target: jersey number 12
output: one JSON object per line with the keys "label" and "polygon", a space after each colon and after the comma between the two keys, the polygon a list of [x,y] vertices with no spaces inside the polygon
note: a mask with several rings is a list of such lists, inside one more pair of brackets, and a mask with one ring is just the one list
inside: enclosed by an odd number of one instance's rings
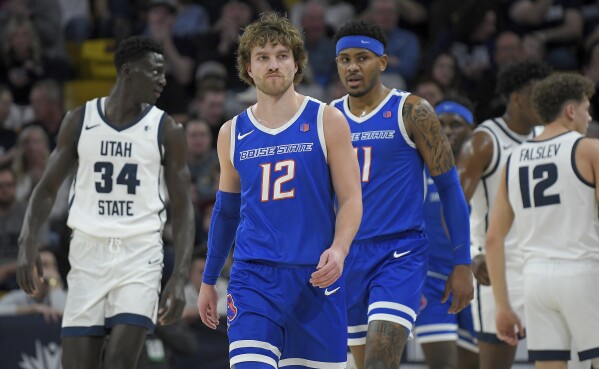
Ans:
{"label": "jersey number 12", "polygon": [[[272,200],[278,200],[295,197],[295,188],[285,191],[282,190],[282,185],[295,177],[295,160],[284,160],[274,164],[274,172],[280,172],[285,171],[285,174],[277,178],[272,185]],[[260,165],[262,169],[261,196],[261,202],[266,202],[271,200],[271,181],[272,163],[265,163]]]}
{"label": "jersey number 12", "polygon": [[530,174],[528,166],[523,166],[519,168],[519,178],[521,194],[524,208],[537,207],[551,205],[560,203],[560,198],[559,194],[546,194],[546,192],[552,185],[556,183],[558,176],[557,166],[552,163],[536,165],[532,171],[532,176],[534,180],[541,179],[533,188],[533,196],[534,204],[531,203],[530,184]]}

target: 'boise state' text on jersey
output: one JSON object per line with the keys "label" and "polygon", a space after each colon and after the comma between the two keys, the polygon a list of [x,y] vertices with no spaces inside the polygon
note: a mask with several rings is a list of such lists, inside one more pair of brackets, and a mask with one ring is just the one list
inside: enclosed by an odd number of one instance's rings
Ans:
{"label": "'boise state' text on jersey", "polygon": [[306,96],[301,106],[291,121],[276,129],[271,129],[260,124],[249,108],[232,119],[230,158],[240,177],[241,187],[241,220],[236,235],[235,260],[260,260],[279,264],[316,265],[323,251],[332,245],[335,219],[333,199],[334,195],[327,161],[323,125],[323,112],[325,104]]}
{"label": "'boise state' text on jersey", "polygon": [[433,180],[426,169],[427,191],[424,207],[424,215],[426,231],[429,241],[428,274],[437,277],[446,277],[450,275],[453,269],[453,247],[445,224],[442,205],[439,194]]}
{"label": "'boise state' text on jersey", "polygon": [[402,110],[404,102],[409,93],[393,89],[375,110],[362,117],[355,116],[350,111],[347,95],[330,103],[344,113],[350,127],[354,149],[360,163],[363,204],[363,215],[361,224],[355,240],[364,240],[380,236],[391,235],[407,231],[424,231],[424,226],[422,205],[424,200],[425,182],[423,169],[424,164],[415,144],[407,135],[402,116]]}
{"label": "'boise state' text on jersey", "polygon": [[163,156],[163,148],[160,135],[162,123],[166,116],[165,112],[149,104],[135,121],[123,126],[115,126],[108,121],[104,113],[106,97],[87,102],[82,110],[82,119],[81,130],[77,145],[79,165],[71,190],[69,200],[70,209],[67,223],[69,227],[97,237],[129,237],[162,231],[166,219],[164,173],[162,164]]}

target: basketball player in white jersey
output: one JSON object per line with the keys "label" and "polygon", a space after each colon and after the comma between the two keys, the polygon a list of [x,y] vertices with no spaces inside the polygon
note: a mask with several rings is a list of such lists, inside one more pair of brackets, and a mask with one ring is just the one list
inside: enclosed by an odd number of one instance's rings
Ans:
{"label": "basketball player in white jersey", "polygon": [[[549,68],[542,63],[526,61],[508,66],[499,72],[497,91],[507,99],[506,111],[503,116],[491,119],[482,123],[475,129],[471,139],[464,144],[457,165],[461,183],[467,200],[471,205],[472,269],[477,282],[472,308],[474,324],[479,345],[480,369],[511,369],[517,348],[506,344],[495,337],[495,314],[494,301],[486,270],[484,245],[488,216],[499,185],[500,169],[511,151],[518,145],[534,136],[533,127],[539,123],[530,107],[529,102],[533,84],[549,75]],[[521,254],[516,247],[512,237],[506,240],[508,272],[508,283],[513,287],[510,291],[515,310],[519,314],[523,315],[523,295],[521,274],[523,261]]]}
{"label": "basketball player in white jersey", "polygon": [[[185,305],[184,286],[188,272],[194,232],[193,213],[189,190],[190,182],[186,159],[186,144],[183,127],[154,105],[165,85],[165,64],[160,46],[151,40],[138,36],[122,41],[115,53],[117,80],[109,96],[92,100],[68,113],[62,123],[56,148],[41,179],[31,197],[20,237],[17,276],[20,285],[26,293],[35,293],[34,268],[41,274],[41,266],[35,240],[40,227],[47,217],[61,183],[72,170],[77,168],[71,191],[68,225],[73,231],[69,253],[71,268],[68,275],[69,292],[62,322],[62,368],[67,369],[96,368],[135,368],[148,331],[153,331],[156,321],[165,325],[179,318]],[[165,222],[166,184],[172,206],[174,243],[176,255],[173,274],[167,283],[159,301],[163,262],[162,230]]]}
{"label": "basketball player in white jersey", "polygon": [[506,282],[504,241],[511,227],[515,225],[517,242],[524,255],[525,310],[529,358],[534,361],[536,369],[565,369],[572,345],[576,348],[580,360],[591,360],[594,368],[599,368],[599,296],[596,289],[599,284],[599,221],[598,216],[599,194],[599,140],[583,137],[591,119],[589,112],[589,100],[595,92],[594,84],[587,78],[572,74],[556,74],[537,84],[532,95],[532,104],[540,119],[547,125],[539,136],[514,150],[502,172],[502,179],[491,217],[487,239],[488,267],[497,307],[496,316],[497,336],[512,345],[517,343],[515,326],[521,333],[522,327],[519,319],[511,307],[507,291],[513,287]]}

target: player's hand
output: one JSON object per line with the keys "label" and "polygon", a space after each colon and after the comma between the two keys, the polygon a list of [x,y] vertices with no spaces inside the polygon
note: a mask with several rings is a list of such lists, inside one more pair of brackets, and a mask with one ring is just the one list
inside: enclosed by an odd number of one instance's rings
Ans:
{"label": "player's hand", "polygon": [[20,245],[20,249],[17,261],[16,275],[18,284],[27,294],[32,295],[37,291],[37,285],[43,283],[43,272],[41,259],[37,250],[35,248],[32,252],[27,252],[30,248]]}
{"label": "player's hand", "polygon": [[49,323],[52,322],[59,322],[63,314],[63,312],[52,307],[39,304],[35,304],[33,307],[33,311],[35,312],[43,315],[45,321]]}
{"label": "player's hand", "polygon": [[452,303],[448,311],[451,314],[456,314],[469,305],[473,297],[473,280],[471,268],[469,265],[456,265],[446,282],[445,289],[441,302],[446,302],[450,296],[451,293],[452,297]]}
{"label": "player's hand", "polygon": [[486,254],[480,254],[475,256],[472,260],[472,271],[478,283],[482,285],[489,286],[491,285],[491,282],[488,273],[486,261]]}
{"label": "player's hand", "polygon": [[337,248],[331,247],[325,250],[321,256],[315,272],[311,276],[310,283],[315,287],[325,288],[333,284],[342,274],[344,262],[346,254]]}
{"label": "player's hand", "polygon": [[513,346],[518,345],[518,335],[524,336],[524,330],[520,320],[513,310],[500,308],[498,307],[496,311],[496,326],[497,332],[496,334],[499,339]]}
{"label": "player's hand", "polygon": [[218,294],[215,285],[211,285],[203,283],[201,285],[197,304],[201,320],[208,327],[215,330],[219,322],[219,316],[217,312],[217,304]]}
{"label": "player's hand", "polygon": [[162,325],[167,325],[172,323],[181,317],[185,305],[184,288],[184,279],[172,277],[167,283],[162,294],[159,305],[158,314],[158,322]]}

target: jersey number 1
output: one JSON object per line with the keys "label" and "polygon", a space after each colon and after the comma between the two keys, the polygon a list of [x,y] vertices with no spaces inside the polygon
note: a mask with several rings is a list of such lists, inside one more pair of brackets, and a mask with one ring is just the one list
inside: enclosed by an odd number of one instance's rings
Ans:
{"label": "jersey number 1", "polygon": [[554,184],[556,183],[558,176],[557,166],[552,163],[536,165],[532,171],[532,175],[533,179],[542,179],[533,187],[533,194],[534,204],[531,204],[530,189],[530,184],[529,166],[524,166],[519,168],[519,178],[521,194],[524,208],[537,207],[551,205],[560,203],[560,198],[559,194],[545,194],[546,190]]}
{"label": "jersey number 1", "polygon": [[[362,147],[361,147],[364,153],[363,166],[362,168],[361,179],[362,182],[369,182],[370,177],[370,173],[372,158],[372,147],[370,146],[364,146]],[[358,152],[359,148],[354,148],[354,150],[355,154],[359,161],[359,154]]]}
{"label": "jersey number 1", "polygon": [[[275,180],[273,184],[272,200],[278,200],[295,197],[295,188],[285,191],[282,190],[282,185],[295,177],[295,160],[284,160],[274,164],[274,172],[278,172],[286,170],[286,173]],[[261,202],[266,202],[271,200],[271,179],[272,163],[261,164],[262,171],[261,194]]]}

